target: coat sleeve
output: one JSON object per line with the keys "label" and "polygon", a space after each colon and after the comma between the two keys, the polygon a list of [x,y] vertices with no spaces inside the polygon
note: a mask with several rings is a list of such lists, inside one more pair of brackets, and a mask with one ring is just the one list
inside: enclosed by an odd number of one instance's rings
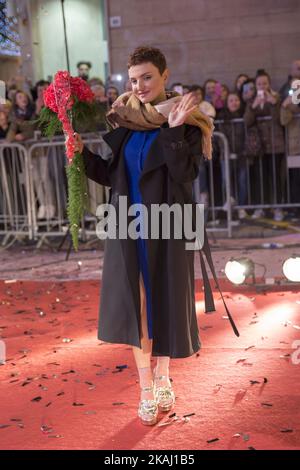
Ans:
{"label": "coat sleeve", "polygon": [[171,176],[175,182],[182,183],[192,181],[197,177],[199,170],[200,159],[202,155],[201,148],[201,132],[199,128],[195,126],[190,126],[186,129],[184,124],[171,128],[162,126],[161,131],[163,139],[164,153],[164,158]]}
{"label": "coat sleeve", "polygon": [[16,122],[11,122],[9,126],[8,131],[6,136],[6,140],[9,142],[15,141],[14,140],[17,133],[17,126]]}
{"label": "coat sleeve", "polygon": [[83,156],[85,167],[86,176],[90,179],[94,181],[99,184],[110,187],[111,185],[109,173],[109,165],[112,154],[111,150],[105,142],[104,143],[105,146],[103,150],[102,155],[97,155],[92,152],[84,145],[82,153]]}
{"label": "coat sleeve", "polygon": [[282,124],[280,122],[280,111],[281,105],[278,96],[278,101],[273,105],[271,105],[271,109],[270,113],[274,123]]}
{"label": "coat sleeve", "polygon": [[244,114],[244,120],[247,127],[250,127],[255,124],[256,120],[256,113],[254,109],[252,107],[252,103],[248,103]]}
{"label": "coat sleeve", "polygon": [[290,123],[293,118],[293,114],[291,110],[287,107],[286,108],[282,107],[281,106],[280,115],[280,121],[282,126],[286,126]]}

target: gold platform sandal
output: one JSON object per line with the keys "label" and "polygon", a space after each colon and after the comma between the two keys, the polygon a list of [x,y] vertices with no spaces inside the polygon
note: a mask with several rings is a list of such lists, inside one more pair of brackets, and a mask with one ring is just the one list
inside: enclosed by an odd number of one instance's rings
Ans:
{"label": "gold platform sandal", "polygon": [[[170,380],[167,376],[156,376],[156,369],[154,369],[154,379],[155,395],[156,401],[158,405],[159,411],[166,412],[170,411],[173,407],[175,403],[175,396]],[[163,381],[168,383],[166,385],[161,385]]]}
{"label": "gold platform sandal", "polygon": [[[139,401],[138,415],[141,420],[142,424],[147,425],[152,425],[156,424],[158,416],[158,405],[156,399],[154,398],[155,399],[143,399]],[[154,386],[150,386],[152,387],[147,387],[141,388],[141,391],[146,392],[153,392],[155,397],[155,390]]]}

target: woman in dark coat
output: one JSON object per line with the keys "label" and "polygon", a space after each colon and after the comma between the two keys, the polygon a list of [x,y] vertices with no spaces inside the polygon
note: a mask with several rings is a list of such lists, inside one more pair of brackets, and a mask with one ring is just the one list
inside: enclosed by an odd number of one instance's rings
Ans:
{"label": "woman in dark coat", "polygon": [[[242,206],[247,204],[247,163],[245,153],[245,129],[243,119],[243,112],[241,100],[238,93],[229,93],[226,102],[226,106],[219,112],[218,117],[219,122],[218,129],[221,132],[227,137],[228,141],[230,154],[235,154],[236,159],[230,168],[233,177],[235,174],[236,179],[231,186],[233,189],[235,181],[237,187],[238,205]],[[223,191],[225,194],[226,183],[225,164],[224,157],[221,152],[221,167]],[[241,220],[248,215],[244,209],[238,209],[238,216]]]}
{"label": "woman in dark coat", "polygon": [[[256,159],[253,166],[253,202],[256,204],[283,204],[285,197],[286,174],[285,151],[285,146],[283,129],[280,123],[280,95],[271,89],[271,79],[267,72],[260,68],[257,72],[255,82],[257,91],[255,97],[247,103],[244,118],[245,124],[250,129],[256,125],[260,136],[264,156],[260,159]],[[281,208],[274,208],[274,220],[280,222],[285,217]],[[264,216],[264,209],[256,209],[251,217],[259,218]],[[270,118],[261,120],[258,118]]]}
{"label": "woman in dark coat", "polygon": [[[78,133],[76,150],[83,153],[87,176],[98,183],[111,187],[111,202],[118,216],[128,214],[129,205],[143,203],[148,210],[147,220],[143,214],[141,228],[151,223],[151,210],[154,204],[193,204],[192,184],[198,173],[199,155],[210,157],[212,125],[209,119],[197,110],[196,99],[191,93],[183,97],[164,91],[168,73],[165,57],[160,50],[149,47],[136,48],[129,60],[128,71],[133,91],[120,96],[107,116],[108,121],[115,129],[103,137],[108,149],[101,156],[93,154],[84,146]],[[169,358],[182,358],[190,356],[199,350],[200,345],[195,307],[194,278],[194,251],[186,249],[186,238],[176,239],[172,230],[169,238],[163,238],[160,225],[158,239],[140,235],[139,239],[122,238],[120,225],[116,227],[119,232],[115,239],[109,236],[106,240],[99,323],[99,339],[113,343],[122,343],[132,345],[140,379],[141,393],[138,414],[144,424],[154,424],[157,420],[158,411],[169,411],[174,404],[175,398],[169,378]],[[205,283],[206,311],[213,311],[214,307],[205,271]],[[151,369],[151,355],[158,357],[154,374]],[[211,264],[210,253],[206,250],[207,260]],[[122,201],[127,196],[125,207]],[[128,224],[133,221],[128,215]],[[205,247],[209,246],[205,237]],[[203,270],[204,261],[201,254]]]}

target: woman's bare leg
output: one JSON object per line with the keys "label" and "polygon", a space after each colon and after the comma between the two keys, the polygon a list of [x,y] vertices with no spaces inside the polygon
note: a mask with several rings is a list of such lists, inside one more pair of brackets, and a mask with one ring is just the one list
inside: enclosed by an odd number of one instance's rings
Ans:
{"label": "woman's bare leg", "polygon": [[161,377],[160,384],[161,386],[165,386],[168,385],[169,373],[169,371],[170,357],[166,356],[159,356],[157,359],[157,364],[155,370],[155,377]]}
{"label": "woman's bare leg", "polygon": [[[153,383],[153,380],[151,366],[152,342],[153,340],[149,339],[147,322],[146,299],[144,284],[141,276],[140,279],[140,288],[141,310],[141,348],[133,347],[133,352],[135,360],[139,375],[140,384],[140,388],[151,387]],[[153,399],[153,392],[142,392],[142,399]]]}

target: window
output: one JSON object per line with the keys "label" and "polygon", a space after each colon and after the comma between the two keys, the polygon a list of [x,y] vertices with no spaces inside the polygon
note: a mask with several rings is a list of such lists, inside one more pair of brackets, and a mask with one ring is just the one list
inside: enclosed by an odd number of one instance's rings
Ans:
{"label": "window", "polygon": [[16,16],[8,16],[7,5],[7,0],[0,0],[0,54],[13,56],[20,55],[20,47],[18,29],[18,21]]}

